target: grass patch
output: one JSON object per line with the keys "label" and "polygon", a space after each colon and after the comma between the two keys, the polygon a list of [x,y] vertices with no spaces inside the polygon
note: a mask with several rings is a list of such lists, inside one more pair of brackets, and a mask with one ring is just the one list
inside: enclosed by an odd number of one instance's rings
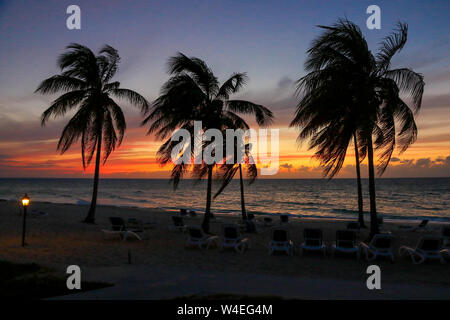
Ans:
{"label": "grass patch", "polygon": [[112,286],[111,284],[100,282],[91,282],[81,281],[81,290],[68,290],[66,284],[66,278],[54,274],[51,269],[46,268],[34,263],[26,264],[13,263],[5,261],[0,261],[0,296],[4,298],[13,298],[40,299],[92,290]]}

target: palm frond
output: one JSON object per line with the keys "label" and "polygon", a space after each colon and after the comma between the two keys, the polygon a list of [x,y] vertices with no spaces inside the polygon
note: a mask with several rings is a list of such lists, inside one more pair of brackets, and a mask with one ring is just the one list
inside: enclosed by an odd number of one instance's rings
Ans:
{"label": "palm frond", "polygon": [[226,99],[229,99],[229,95],[238,92],[246,83],[248,79],[247,74],[245,73],[234,73],[229,79],[225,81],[219,89],[216,98],[228,100]]}
{"label": "palm frond", "polygon": [[273,121],[273,113],[267,108],[261,105],[256,104],[248,101],[240,100],[229,100],[226,104],[228,109],[231,111],[240,113],[245,114],[254,114],[258,125],[262,126],[266,126],[270,125]]}
{"label": "palm frond", "polygon": [[402,23],[398,23],[397,27],[396,32],[384,38],[381,44],[377,57],[378,73],[382,74],[389,68],[391,61],[392,57],[403,48],[407,40],[407,36],[408,28],[407,24]]}
{"label": "palm frond", "polygon": [[133,90],[121,88],[117,88],[115,89],[111,89],[109,92],[114,96],[115,96],[120,99],[124,99],[131,103],[131,104],[139,107],[143,113],[147,112],[150,106],[147,100],[141,95]]}
{"label": "palm frond", "polygon": [[423,75],[412,70],[407,68],[401,68],[399,69],[390,70],[385,72],[386,77],[394,80],[397,84],[400,90],[410,95],[413,100],[414,112],[418,112],[421,106],[424,89],[425,84]]}
{"label": "palm frond", "polygon": [[80,79],[75,78],[70,76],[59,75],[55,75],[41,82],[37,89],[36,88],[35,93],[50,94],[56,93],[61,91],[65,92],[68,91],[81,90],[86,88],[87,86],[86,82]]}
{"label": "palm frond", "polygon": [[63,116],[68,110],[76,107],[82,102],[86,95],[87,91],[85,90],[75,90],[66,93],[54,100],[48,109],[43,112],[41,118],[41,125],[44,127],[49,117],[54,116],[54,117]]}

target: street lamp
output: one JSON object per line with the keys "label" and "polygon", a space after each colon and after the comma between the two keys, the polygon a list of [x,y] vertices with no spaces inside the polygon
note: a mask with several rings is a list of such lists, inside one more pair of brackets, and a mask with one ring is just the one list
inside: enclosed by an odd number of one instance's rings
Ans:
{"label": "street lamp", "polygon": [[27,208],[30,202],[30,199],[26,193],[22,198],[21,201],[24,209],[23,218],[23,222],[22,241],[22,247],[26,246],[25,245],[25,238],[26,222]]}

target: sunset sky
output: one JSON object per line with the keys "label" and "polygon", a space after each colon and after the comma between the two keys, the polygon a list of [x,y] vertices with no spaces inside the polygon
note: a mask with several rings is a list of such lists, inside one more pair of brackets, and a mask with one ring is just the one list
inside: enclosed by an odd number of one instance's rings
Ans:
{"label": "sunset sky", "polygon": [[[305,74],[303,67],[307,48],[320,31],[315,25],[330,25],[340,17],[346,17],[361,27],[372,51],[376,51],[380,40],[391,32],[398,20],[409,24],[407,47],[394,59],[393,67],[409,67],[424,75],[426,85],[422,109],[416,119],[419,130],[418,141],[404,153],[395,155],[384,177],[450,177],[450,1],[268,1],[264,0],[244,1],[195,1],[191,0],[169,1],[0,1],[0,177],[92,177],[93,165],[84,172],[78,144],[62,156],[56,150],[57,141],[64,125],[70,117],[51,119],[46,127],[40,127],[40,115],[57,96],[43,96],[34,92],[40,81],[59,72],[56,65],[56,59],[70,42],[81,43],[96,51],[105,44],[115,47],[122,58],[120,69],[115,78],[122,86],[137,91],[151,101],[156,98],[162,85],[168,78],[166,71],[166,60],[179,51],[205,60],[221,81],[235,72],[248,72],[249,83],[236,97],[262,104],[273,110],[276,118],[272,128],[280,129],[280,169],[275,178],[318,178],[323,175],[317,161],[311,158],[314,151],[307,151],[307,143],[300,147],[296,143],[297,130],[288,127],[295,110],[297,99],[294,95],[294,82]],[[142,118],[137,109],[121,103],[127,118],[127,131],[122,145],[110,157],[105,166],[101,168],[102,177],[127,178],[161,178],[169,176],[169,168],[160,167],[154,159],[160,142],[146,135],[146,127],[139,127]],[[75,3],[81,7],[81,30],[67,30],[66,25],[66,7]],[[381,7],[381,30],[367,30],[366,25],[366,7],[375,3]],[[354,153],[349,149],[347,160],[339,177],[354,177]],[[362,169],[366,177],[365,160]]]}

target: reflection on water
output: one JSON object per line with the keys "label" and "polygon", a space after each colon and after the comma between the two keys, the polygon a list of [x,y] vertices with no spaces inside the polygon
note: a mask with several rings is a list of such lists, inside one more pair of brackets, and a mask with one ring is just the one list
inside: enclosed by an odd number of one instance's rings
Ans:
{"label": "reflection on water", "polygon": [[[265,180],[259,179],[252,186],[245,185],[247,211],[257,213],[284,213],[307,216],[350,218],[356,216],[357,204],[356,183],[355,179],[338,179],[330,180],[312,179],[290,180]],[[378,179],[376,183],[377,187],[377,211],[385,216],[404,218],[419,218],[426,217],[434,219],[450,221],[450,178],[423,178],[419,179]],[[110,179],[102,179],[99,188],[99,204],[106,204],[128,206],[174,208],[185,207],[203,211],[205,203],[206,181],[196,183],[192,180],[183,180],[175,192],[168,180]],[[0,199],[18,199],[26,192],[36,201],[44,201],[66,203],[89,204],[93,182],[88,179],[0,179]],[[213,201],[212,211],[219,212],[240,213],[239,181],[233,181],[221,195]],[[363,180],[365,210],[368,211],[368,180]]]}

